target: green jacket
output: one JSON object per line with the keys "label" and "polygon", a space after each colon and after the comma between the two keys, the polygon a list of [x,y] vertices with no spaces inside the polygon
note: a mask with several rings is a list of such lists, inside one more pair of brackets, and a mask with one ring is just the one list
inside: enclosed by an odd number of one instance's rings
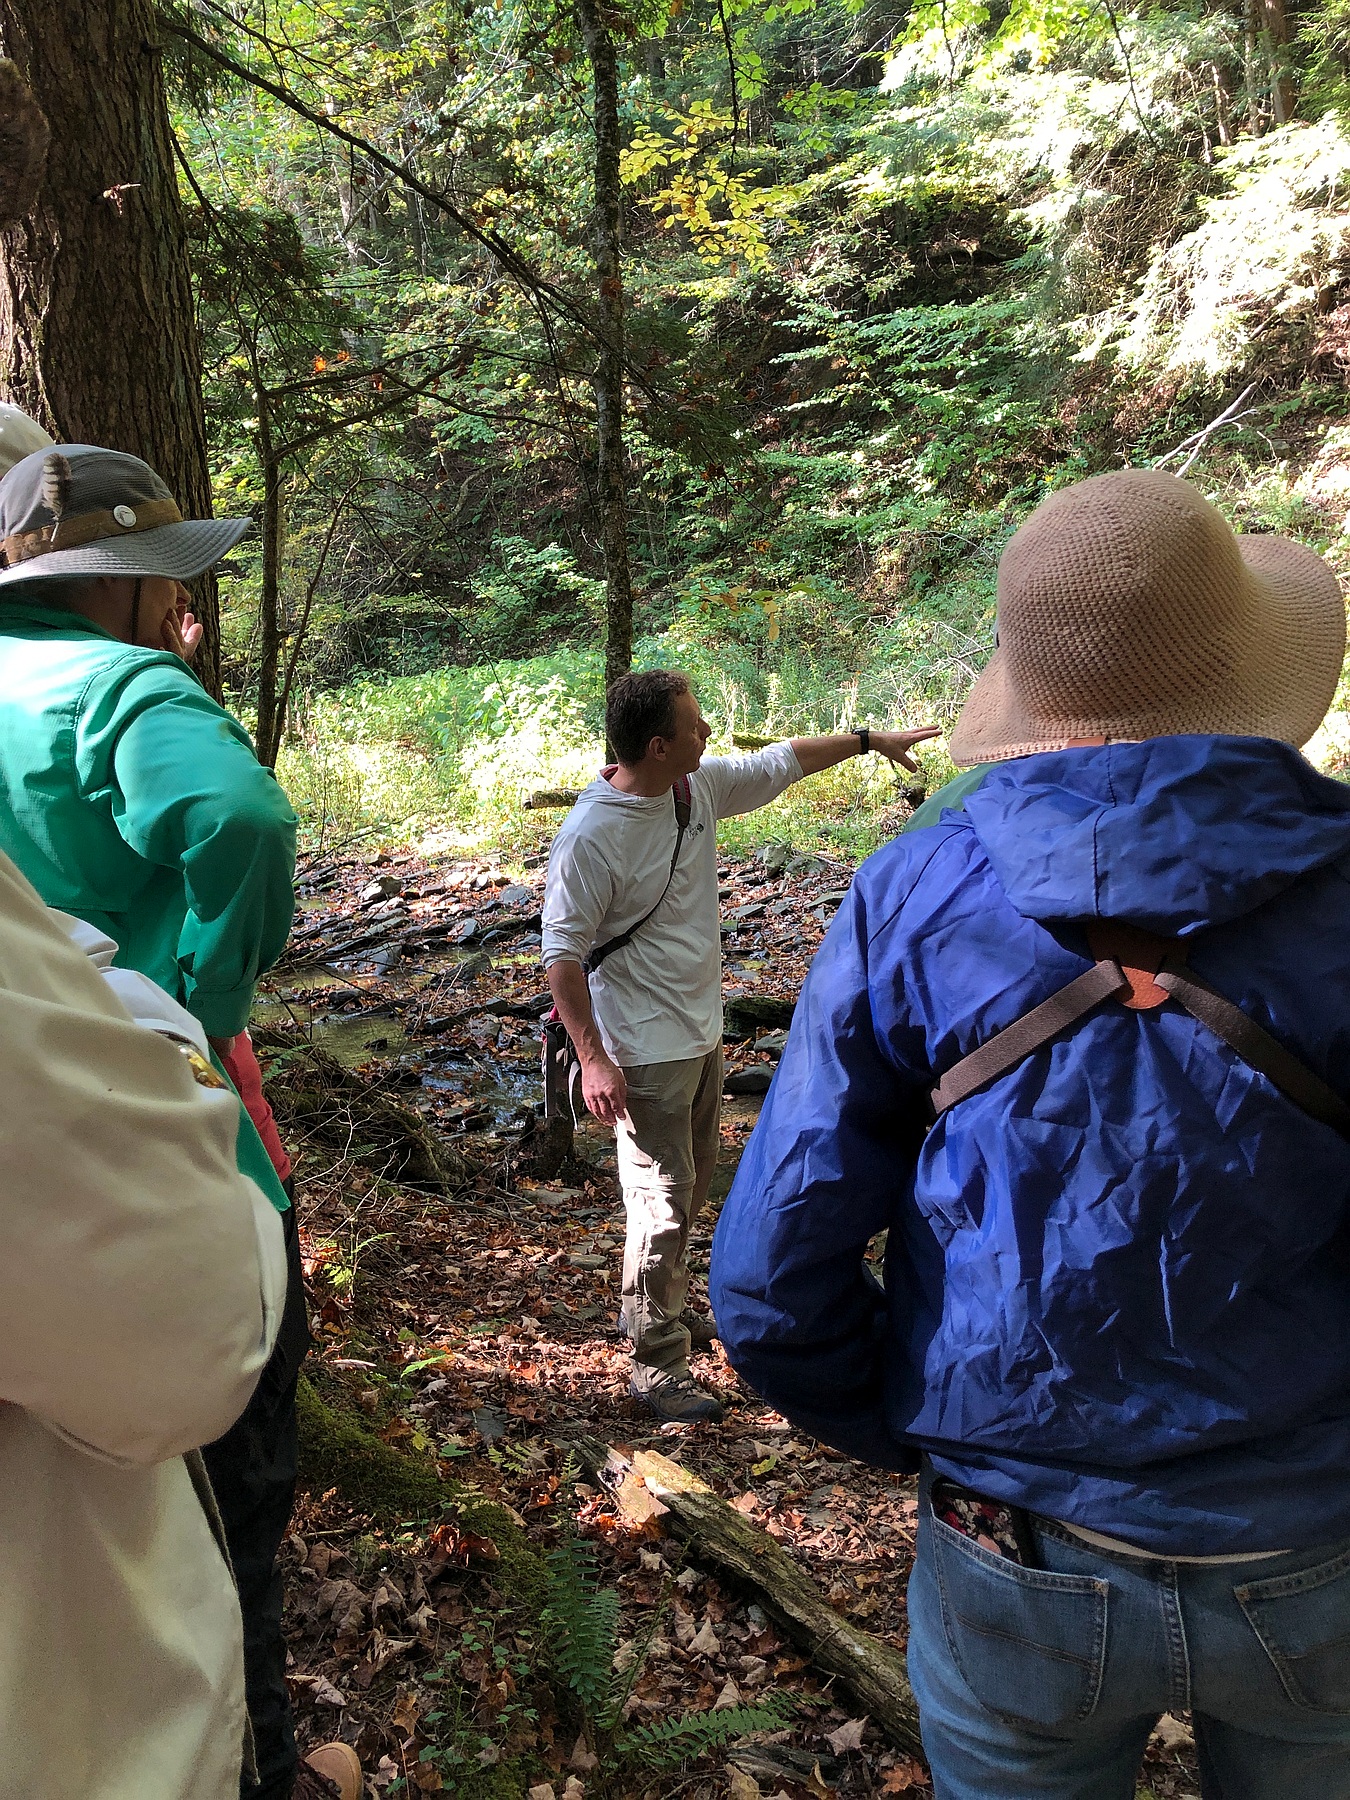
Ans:
{"label": "green jacket", "polygon": [[966,796],[980,786],[994,764],[985,763],[971,766],[952,778],[918,807],[901,828],[901,834],[937,823],[944,809],[963,810]]}
{"label": "green jacket", "polygon": [[281,955],[294,912],[295,816],[274,777],[258,763],[245,729],[207,695],[177,656],[125,644],[90,622],[63,610],[0,600],[0,843],[46,902],[102,928],[119,945],[118,964],[141,971],[188,1007],[212,1037],[232,1037],[248,1023],[255,980]]}

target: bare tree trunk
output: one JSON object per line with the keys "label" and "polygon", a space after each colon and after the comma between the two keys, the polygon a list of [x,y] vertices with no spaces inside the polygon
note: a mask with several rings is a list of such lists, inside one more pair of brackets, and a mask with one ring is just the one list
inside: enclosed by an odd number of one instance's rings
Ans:
{"label": "bare tree trunk", "polygon": [[1263,0],[1265,46],[1270,67],[1271,92],[1274,120],[1277,125],[1286,124],[1293,118],[1297,102],[1297,94],[1291,68],[1288,24],[1284,0]]}
{"label": "bare tree trunk", "polygon": [[1245,0],[1244,15],[1244,77],[1247,129],[1253,135],[1260,135],[1262,128],[1261,84],[1258,75],[1258,40],[1260,0]]}
{"label": "bare tree trunk", "polygon": [[[62,441],[95,443],[137,454],[157,469],[188,514],[210,516],[211,502],[198,338],[160,57],[150,0],[83,0],[73,6],[47,0],[0,0],[0,37],[51,125],[51,145],[42,186],[28,215],[0,232],[0,391]],[[209,690],[219,693],[219,630],[215,580],[207,578],[194,596],[207,633],[196,666]]]}
{"label": "bare tree trunk", "polygon": [[280,662],[281,629],[280,614],[280,563],[282,524],[281,472],[272,429],[268,398],[260,387],[256,395],[258,414],[257,448],[263,472],[264,486],[261,526],[262,542],[261,585],[259,603],[259,655],[256,748],[259,759],[269,768],[275,768],[281,734],[277,703]]}
{"label": "bare tree trunk", "polygon": [[1210,68],[1215,98],[1217,129],[1220,143],[1225,146],[1230,146],[1233,140],[1229,111],[1230,96],[1217,64],[1211,63]]}
{"label": "bare tree trunk", "polygon": [[614,44],[597,0],[576,0],[576,15],[592,70],[595,142],[594,203],[591,234],[600,327],[603,337],[593,379],[597,421],[597,501],[606,573],[606,686],[631,668],[633,604],[627,526],[627,474],[624,435],[624,357],[625,303],[621,264],[621,203],[617,57]]}

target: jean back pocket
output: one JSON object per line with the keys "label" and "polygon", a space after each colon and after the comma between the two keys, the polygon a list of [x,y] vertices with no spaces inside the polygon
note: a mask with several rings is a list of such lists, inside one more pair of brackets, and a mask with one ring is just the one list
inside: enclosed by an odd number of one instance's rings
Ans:
{"label": "jean back pocket", "polygon": [[951,1654],[968,1687],[985,1708],[1012,1723],[1050,1729],[1069,1727],[1089,1716],[1098,1702],[1105,1662],[1109,1583],[1096,1577],[1063,1574],[1028,1568],[980,1547],[938,1519],[928,1519],[944,1626]]}
{"label": "jean back pocket", "polygon": [[1350,1714],[1350,1550],[1343,1550],[1333,1559],[1289,1575],[1248,1583],[1234,1589],[1235,1597],[1276,1670],[1286,1694],[1294,1704],[1312,1711],[1337,1715]]}

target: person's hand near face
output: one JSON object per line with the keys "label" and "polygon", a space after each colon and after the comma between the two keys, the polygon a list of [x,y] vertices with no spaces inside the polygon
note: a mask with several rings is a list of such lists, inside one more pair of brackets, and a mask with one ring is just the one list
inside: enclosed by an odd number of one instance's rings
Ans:
{"label": "person's hand near face", "polygon": [[184,583],[168,576],[96,577],[71,605],[71,609],[123,641],[151,649],[169,651],[190,664],[203,640],[204,628],[191,611],[192,598]]}
{"label": "person's hand near face", "polygon": [[191,595],[182,583],[167,577],[146,577],[142,580],[139,612],[135,642],[145,647],[168,650],[190,664],[199,646],[204,630],[191,611]]}
{"label": "person's hand near face", "polygon": [[159,646],[172,652],[190,664],[193,660],[204,635],[204,627],[196,618],[191,609],[191,596],[182,583],[174,583],[176,591],[174,603],[163,619]]}

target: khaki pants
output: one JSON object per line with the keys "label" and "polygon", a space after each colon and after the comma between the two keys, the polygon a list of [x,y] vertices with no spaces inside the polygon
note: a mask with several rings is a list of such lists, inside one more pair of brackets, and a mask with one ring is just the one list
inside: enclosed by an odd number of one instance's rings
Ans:
{"label": "khaki pants", "polygon": [[680,1319],[685,1308],[689,1282],[687,1251],[690,1228],[707,1198],[717,1155],[724,1059],[720,1045],[700,1058],[624,1068],[628,1091],[627,1116],[616,1128],[618,1165],[627,1218],[623,1276],[623,1326],[633,1343],[634,1381],[641,1388],[656,1374],[687,1371],[690,1338]]}

